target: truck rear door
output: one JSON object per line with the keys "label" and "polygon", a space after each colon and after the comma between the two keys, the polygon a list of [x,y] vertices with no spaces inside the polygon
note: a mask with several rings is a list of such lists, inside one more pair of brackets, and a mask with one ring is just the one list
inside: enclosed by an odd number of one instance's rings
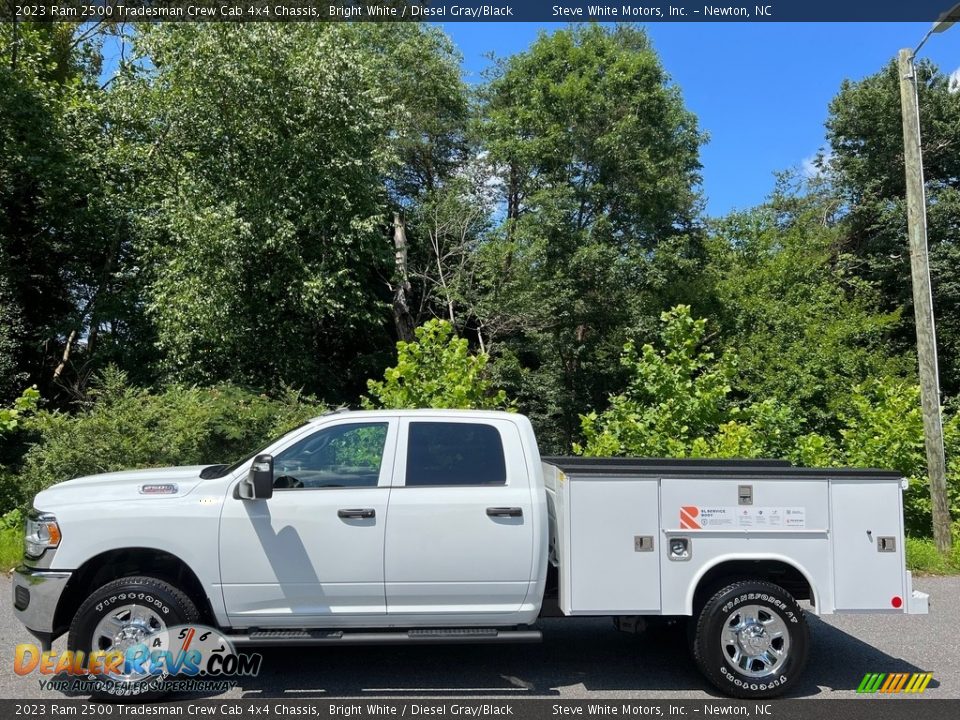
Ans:
{"label": "truck rear door", "polygon": [[418,416],[402,420],[386,529],[384,574],[388,615],[418,614],[463,615],[518,612],[527,595],[533,572],[534,524],[532,491],[518,426],[507,419]]}

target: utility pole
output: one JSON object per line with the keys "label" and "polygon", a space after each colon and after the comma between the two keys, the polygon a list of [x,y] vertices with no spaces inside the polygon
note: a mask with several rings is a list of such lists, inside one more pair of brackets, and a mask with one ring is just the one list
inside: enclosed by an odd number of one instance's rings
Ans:
{"label": "utility pole", "polygon": [[922,410],[925,445],[932,509],[934,541],[942,554],[948,552],[951,546],[951,521],[947,486],[939,385],[936,339],[928,254],[926,208],[920,132],[920,122],[914,50],[904,49],[899,52],[898,60],[904,141],[908,230]]}

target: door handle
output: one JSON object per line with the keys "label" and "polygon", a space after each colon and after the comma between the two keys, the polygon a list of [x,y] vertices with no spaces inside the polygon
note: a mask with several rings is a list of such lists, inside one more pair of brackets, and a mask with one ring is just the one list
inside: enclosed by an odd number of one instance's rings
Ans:
{"label": "door handle", "polygon": [[486,514],[491,517],[522,517],[523,513],[522,508],[518,507],[488,507],[486,510]]}
{"label": "door handle", "polygon": [[375,518],[375,510],[371,508],[354,508],[352,509],[340,509],[337,513],[339,518],[349,519],[352,518]]}

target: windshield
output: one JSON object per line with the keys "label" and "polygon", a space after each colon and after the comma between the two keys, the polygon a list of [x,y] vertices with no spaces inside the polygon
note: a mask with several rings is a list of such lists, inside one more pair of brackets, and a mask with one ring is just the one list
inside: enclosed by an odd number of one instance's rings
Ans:
{"label": "windshield", "polygon": [[223,464],[213,465],[204,469],[199,476],[204,479],[214,479],[223,477],[234,472],[245,463],[266,449],[280,440],[297,432],[310,423],[308,421],[289,431],[279,438],[272,439],[230,465]]}

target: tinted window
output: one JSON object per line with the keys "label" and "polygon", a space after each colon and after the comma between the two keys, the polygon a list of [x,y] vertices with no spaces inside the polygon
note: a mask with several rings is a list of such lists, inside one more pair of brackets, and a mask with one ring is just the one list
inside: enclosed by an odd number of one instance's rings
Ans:
{"label": "tinted window", "polygon": [[388,423],[357,423],[339,425],[321,430],[306,437],[277,455],[274,461],[275,488],[282,489],[337,487],[375,487],[378,483]]}
{"label": "tinted window", "polygon": [[503,448],[499,432],[492,425],[469,423],[413,422],[409,427],[406,474],[406,486],[419,486],[455,485],[460,486],[491,485],[502,485],[507,481]]}

